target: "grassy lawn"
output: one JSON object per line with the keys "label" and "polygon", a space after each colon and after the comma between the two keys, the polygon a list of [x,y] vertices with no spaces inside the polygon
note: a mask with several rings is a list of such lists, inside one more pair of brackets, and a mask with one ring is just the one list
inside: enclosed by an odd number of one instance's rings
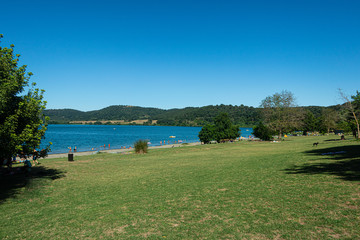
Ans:
{"label": "grassy lawn", "polygon": [[[26,177],[20,174],[1,176],[0,215],[0,239],[165,239],[356,239],[360,239],[360,143],[351,140],[339,141],[330,141],[337,136],[327,137],[291,137],[282,143],[258,142],[244,142],[151,150],[147,155],[102,154],[80,157],[76,157],[74,162],[69,162],[65,159],[52,159],[42,160],[42,165],[34,167],[30,176]],[[312,146],[312,142],[320,142],[316,148]],[[328,152],[338,153],[321,155]]]}

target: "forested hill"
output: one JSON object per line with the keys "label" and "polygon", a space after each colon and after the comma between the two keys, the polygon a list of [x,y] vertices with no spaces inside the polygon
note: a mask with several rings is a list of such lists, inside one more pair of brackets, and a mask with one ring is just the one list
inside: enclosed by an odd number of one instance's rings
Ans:
{"label": "forested hill", "polygon": [[[212,121],[215,116],[222,112],[228,113],[234,123],[243,127],[249,126],[253,126],[261,120],[260,109],[242,105],[238,106],[228,105],[212,105],[201,107],[189,107],[181,109],[174,109],[166,110],[155,108],[148,108],[133,106],[116,105],[118,106],[112,106],[99,110],[86,112],[70,109],[53,109],[45,110],[45,115],[49,116],[51,120],[50,123],[69,123],[75,121],[116,121],[132,122],[136,120],[146,120],[144,124],[156,123],[157,125],[180,126],[202,126]],[[316,115],[320,114],[325,107],[319,107],[314,106],[310,107],[305,107]]]}
{"label": "forested hill", "polygon": [[73,121],[91,121],[114,120],[120,120],[129,121],[141,119],[152,119],[152,117],[162,113],[166,111],[161,109],[153,108],[147,108],[131,106],[126,106],[121,105],[117,106],[111,106],[98,110],[85,112],[71,109],[53,109],[45,110],[45,115],[49,116],[52,123],[56,122],[63,123],[67,123]]}

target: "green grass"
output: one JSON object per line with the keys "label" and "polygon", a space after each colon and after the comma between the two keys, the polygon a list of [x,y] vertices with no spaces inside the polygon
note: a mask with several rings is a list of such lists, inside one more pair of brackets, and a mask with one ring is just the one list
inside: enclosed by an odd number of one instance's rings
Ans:
{"label": "green grass", "polygon": [[[0,220],[0,239],[165,239],[346,239],[358,239],[360,235],[359,223],[360,219],[360,142],[350,141],[326,141],[337,137],[292,137],[281,143],[261,142],[244,142],[153,150],[146,154],[104,154],[80,157],[76,157],[74,162],[69,162],[64,159],[52,159],[42,160],[42,165],[33,169],[31,176],[25,177],[20,174],[1,177],[1,183],[8,182],[7,187],[1,187]],[[321,153],[336,152],[347,151],[336,155],[321,155]],[[319,142],[319,147],[313,147],[312,142]]]}

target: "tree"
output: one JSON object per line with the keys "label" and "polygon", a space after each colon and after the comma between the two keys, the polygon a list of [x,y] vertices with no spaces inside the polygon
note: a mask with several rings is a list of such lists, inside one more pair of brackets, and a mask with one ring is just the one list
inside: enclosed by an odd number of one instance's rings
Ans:
{"label": "tree", "polygon": [[213,140],[217,140],[215,141],[220,142],[223,140],[226,140],[235,139],[240,136],[240,130],[238,126],[232,124],[232,123],[227,113],[221,113],[215,117],[214,121],[214,125],[209,124],[203,127],[198,136],[201,142],[208,143]]}
{"label": "tree", "polygon": [[316,130],[318,130],[319,126],[318,127],[318,122],[313,113],[309,111],[307,111],[305,115],[303,128],[304,132],[304,134],[305,136],[307,132],[312,132]]}
{"label": "tree", "polygon": [[343,93],[341,89],[339,89],[339,93],[342,98],[345,102],[345,106],[346,106],[348,110],[351,114],[355,121],[353,132],[355,133],[355,137],[358,139],[360,139],[360,131],[358,117],[359,119],[360,107],[360,92],[358,91],[356,92],[357,94],[353,96],[351,96],[352,101]]}
{"label": "tree", "polygon": [[266,141],[270,141],[273,137],[274,131],[269,128],[266,126],[261,122],[258,125],[253,128],[253,132],[254,136],[261,139],[262,140]]}
{"label": "tree", "polygon": [[331,109],[324,109],[322,113],[321,119],[321,123],[324,128],[326,128],[327,133],[331,132],[330,131],[330,129],[334,129],[336,127],[336,123],[338,120],[338,114],[335,110]]}
{"label": "tree", "polygon": [[262,102],[260,106],[262,108],[265,121],[267,125],[274,130],[278,132],[279,140],[282,136],[282,134],[285,130],[289,130],[292,128],[299,127],[301,122],[302,114],[302,110],[299,108],[294,108],[296,107],[294,95],[290,92],[285,90],[280,93],[276,93],[271,96],[266,97]]}
{"label": "tree", "polygon": [[239,127],[235,125],[233,125],[227,113],[220,113],[215,119],[215,127],[216,135],[215,139],[218,143],[219,142],[222,140],[236,139],[236,138],[240,136],[239,129]]}
{"label": "tree", "polygon": [[215,125],[208,124],[204,126],[199,133],[199,135],[198,136],[201,142],[204,142],[204,144],[210,143],[211,141],[215,140],[216,133],[215,130]]}
{"label": "tree", "polygon": [[[18,66],[20,54],[14,55],[14,44],[9,47],[0,47],[0,160],[10,159],[13,156],[22,152],[27,155],[31,154],[35,148],[39,147],[41,140],[44,136],[47,126],[48,118],[41,114],[45,108],[46,103],[43,99],[44,90],[38,90],[35,83],[29,84],[29,80],[32,74],[31,72],[26,73],[26,65]],[[44,151],[40,151],[43,157],[49,149],[49,145]],[[27,89],[27,94],[20,95]],[[4,36],[1,34],[0,39]]]}

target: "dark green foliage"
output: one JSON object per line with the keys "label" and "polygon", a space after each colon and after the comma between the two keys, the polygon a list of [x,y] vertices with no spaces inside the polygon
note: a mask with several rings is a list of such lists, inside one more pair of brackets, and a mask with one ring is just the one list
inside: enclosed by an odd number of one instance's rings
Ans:
{"label": "dark green foliage", "polygon": [[141,153],[141,154],[149,152],[148,151],[148,145],[146,140],[139,140],[134,143],[135,152],[137,153]]}
{"label": "dark green foliage", "polygon": [[205,143],[206,144],[210,142],[211,141],[215,140],[216,133],[215,126],[210,124],[208,124],[204,126],[199,133],[198,138],[199,136],[200,141]]}
{"label": "dark green foliage", "polygon": [[251,126],[255,124],[259,121],[260,117],[259,110],[255,108],[242,105],[238,106],[226,105],[211,105],[197,108],[193,107],[189,107],[182,109],[172,109],[165,112],[153,118],[158,120],[158,125],[170,125],[193,126],[204,126],[207,124],[214,124],[215,117],[222,113],[227,113],[229,117],[233,123],[242,126]]}
{"label": "dark green foliage", "polygon": [[[214,123],[214,119],[220,112],[226,112],[234,123],[241,126],[252,126],[260,120],[259,110],[255,108],[245,106],[219,105],[211,106],[197,107],[190,107],[182,109],[175,109],[165,110],[154,108],[146,108],[130,106],[111,106],[100,110],[85,112],[70,109],[46,110],[45,114],[50,117],[54,123],[58,122],[63,123],[73,121],[87,121],[118,120],[122,120],[130,122],[134,120],[145,119],[157,120],[157,125],[170,126],[203,126]],[[151,125],[151,121],[145,124],[147,125]]]}
{"label": "dark green foliage", "polygon": [[167,110],[163,110],[155,108],[146,108],[131,106],[117,105],[119,106],[111,106],[98,110],[85,112],[71,109],[54,109],[46,110],[45,113],[48,116],[54,121],[89,121],[115,120],[119,120],[130,121],[141,119],[149,119]]}
{"label": "dark green foliage", "polygon": [[[34,149],[38,147],[45,133],[47,126],[48,118],[43,115],[46,103],[43,99],[44,90],[38,90],[35,83],[29,84],[29,79],[33,73],[26,73],[26,65],[18,66],[20,54],[14,54],[13,44],[10,48],[4,47],[0,47],[0,160],[11,158],[14,155],[22,152],[27,155],[32,153]],[[29,90],[24,94],[25,89]],[[3,37],[0,34],[0,39]]]}
{"label": "dark green foliage", "polygon": [[254,136],[261,139],[262,140],[266,141],[270,141],[275,133],[275,132],[266,126],[262,123],[259,123],[258,125],[253,128],[253,132]]}
{"label": "dark green foliage", "polygon": [[[45,110],[45,114],[51,118],[51,124],[66,124],[72,121],[94,121],[123,120],[126,122],[130,122],[134,120],[138,120],[145,119],[150,120],[143,125],[153,125],[152,120],[157,120],[157,125],[168,126],[204,126],[208,124],[214,124],[215,117],[222,112],[228,113],[231,120],[234,124],[244,127],[251,127],[263,120],[260,113],[261,109],[242,105],[238,106],[226,105],[208,105],[210,106],[198,107],[189,107],[182,109],[175,109],[165,110],[154,108],[146,108],[130,106],[112,106],[96,111],[85,112],[69,109]],[[325,107],[310,106],[303,108],[313,113],[316,118],[322,116],[322,111],[325,109],[330,109],[334,111],[339,111],[339,106]],[[296,106],[297,113],[303,109]]]}
{"label": "dark green foliage", "polygon": [[220,140],[231,139],[235,139],[239,137],[240,135],[240,131],[238,126],[232,124],[232,123],[227,113],[220,113],[215,119],[215,126],[216,136],[215,140],[218,142],[222,141]]}
{"label": "dark green foliage", "polygon": [[353,103],[353,114],[355,122],[355,126],[356,125],[353,129],[353,134],[357,140],[360,140],[360,129],[359,125],[360,111],[360,92],[358,91],[356,91],[356,95],[351,96]]}
{"label": "dark green foliage", "polygon": [[304,119],[304,123],[303,128],[304,134],[305,136],[307,132],[313,132],[319,130],[319,123],[318,119],[316,119],[313,113],[309,111],[307,111],[307,112]]}
{"label": "dark green foliage", "polygon": [[261,106],[263,108],[263,112],[264,120],[267,126],[278,132],[278,138],[281,139],[282,133],[287,131],[291,131],[297,128],[299,128],[302,122],[302,109],[297,108],[295,102],[295,98],[292,92],[287,91],[283,91],[280,93],[276,93],[272,95],[267,97],[262,101]]}
{"label": "dark green foliage", "polygon": [[231,140],[235,139],[240,136],[240,131],[238,126],[232,124],[232,123],[227,113],[221,113],[217,116],[216,116],[214,120],[215,124],[213,125],[209,124],[202,128],[198,135],[201,142],[208,143],[213,140],[220,142],[224,140]]}
{"label": "dark green foliage", "polygon": [[360,112],[360,92],[358,91],[356,91],[356,95],[354,95],[351,97],[353,101],[353,106],[355,111],[358,113]]}
{"label": "dark green foliage", "polygon": [[351,100],[340,90],[339,89],[341,97],[345,100],[344,108],[345,106],[345,108],[343,112],[342,121],[346,121],[350,127],[353,134],[356,139],[360,140],[360,129],[359,125],[360,111],[360,92],[358,91],[357,90],[356,95],[351,96]]}

